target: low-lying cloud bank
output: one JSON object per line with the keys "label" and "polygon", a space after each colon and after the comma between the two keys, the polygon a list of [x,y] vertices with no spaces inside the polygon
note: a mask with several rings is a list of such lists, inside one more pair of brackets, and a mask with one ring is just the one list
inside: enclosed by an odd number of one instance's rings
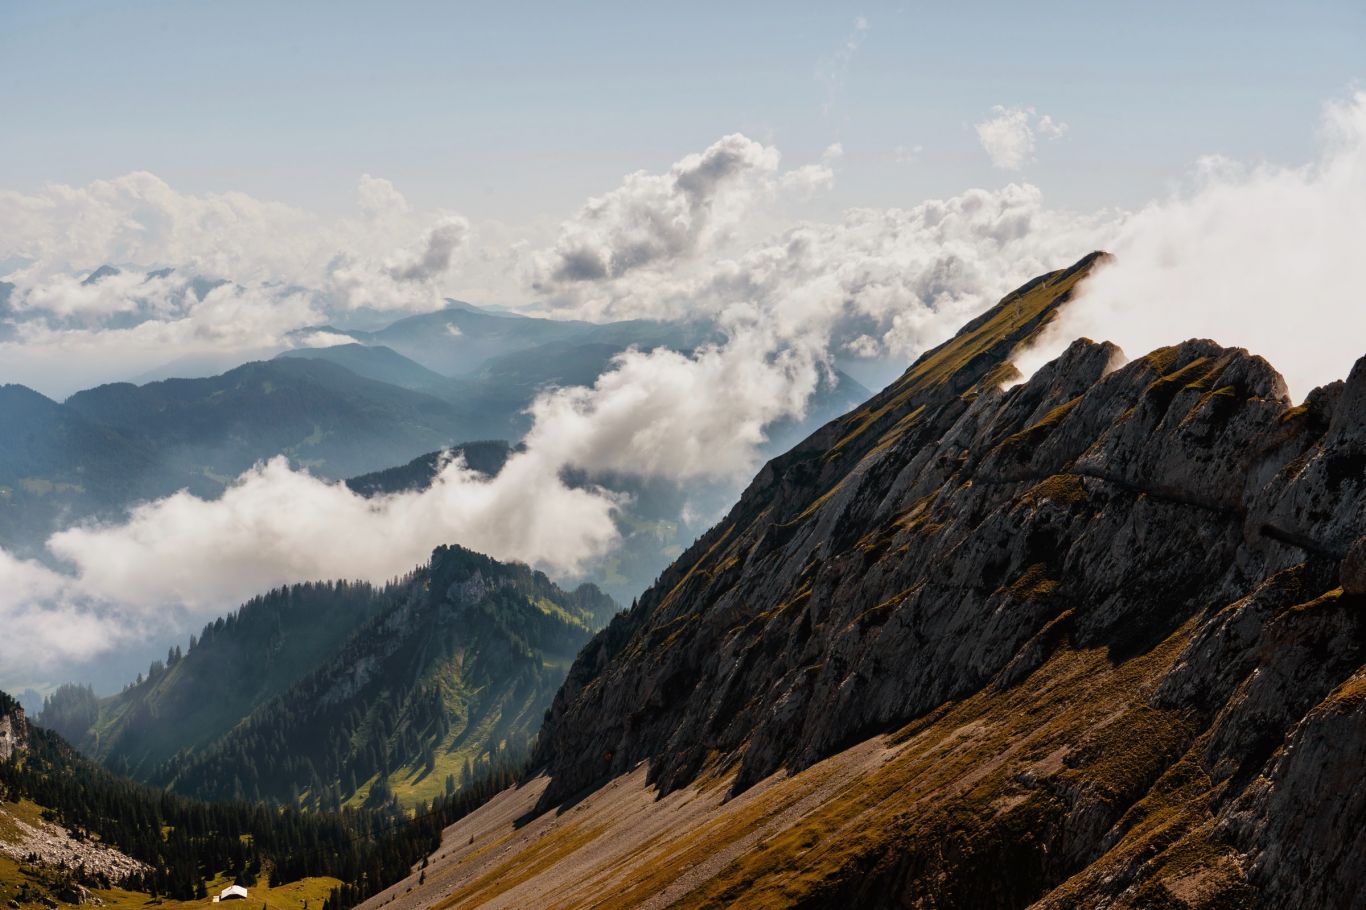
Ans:
{"label": "low-lying cloud bank", "polygon": [[454,541],[501,559],[529,562],[566,575],[576,574],[609,549],[618,536],[613,520],[618,497],[600,489],[567,487],[558,476],[559,465],[534,452],[514,455],[495,479],[470,471],[460,459],[448,462],[429,489],[367,499],[338,484],[292,469],[282,456],[248,471],[217,500],[204,500],[183,492],[133,509],[126,523],[76,526],[52,536],[48,548],[74,569],[68,574],[0,552],[0,619],[11,634],[0,637],[0,662],[9,674],[34,673],[88,658],[154,631],[184,630],[274,586],[307,579],[358,578],[381,584],[425,561],[434,547]]}

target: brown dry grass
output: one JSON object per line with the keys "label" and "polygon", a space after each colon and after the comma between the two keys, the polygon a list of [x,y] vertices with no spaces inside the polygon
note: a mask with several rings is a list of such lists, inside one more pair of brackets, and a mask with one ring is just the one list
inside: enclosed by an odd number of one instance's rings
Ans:
{"label": "brown dry grass", "polygon": [[[1187,717],[1149,707],[1146,695],[1188,638],[1185,628],[1148,653],[1115,665],[1104,651],[1062,648],[1027,680],[1005,692],[991,688],[910,725],[898,734],[872,738],[799,773],[775,775],[733,798],[711,780],[658,799],[646,784],[643,766],[565,809],[514,826],[516,818],[533,807],[545,782],[505,794],[449,830],[427,874],[428,886],[409,893],[403,883],[366,906],[467,908],[541,906],[585,910],[637,907],[785,907],[854,886],[894,853],[941,877],[956,874],[934,864],[945,849],[978,851],[980,861],[965,868],[988,874],[1027,876],[1042,842],[1034,835],[1060,823],[1067,810],[1057,796],[1060,787],[1128,814],[1126,835],[1113,849],[1116,856],[1161,855],[1191,893],[1237,882],[1237,870],[1201,839],[1198,795],[1210,786],[1185,758],[1195,736]],[[1086,890],[1081,881],[1064,884],[1057,894]],[[943,880],[944,888],[971,888],[971,883]]]}

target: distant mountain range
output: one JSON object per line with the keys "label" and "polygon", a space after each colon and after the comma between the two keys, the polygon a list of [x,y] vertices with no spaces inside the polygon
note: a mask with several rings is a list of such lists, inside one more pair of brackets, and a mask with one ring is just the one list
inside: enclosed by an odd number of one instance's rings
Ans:
{"label": "distant mountain range", "polygon": [[[519,440],[531,425],[526,408],[548,386],[591,385],[630,346],[686,350],[710,336],[704,327],[637,321],[601,325],[494,314],[455,301],[446,310],[401,320],[378,331],[349,333],[362,340],[328,347],[303,347],[207,377],[163,379],[143,384],[114,383],[79,392],[60,404],[22,386],[0,386],[0,421],[7,431],[0,443],[0,546],[23,556],[45,558],[44,541],[54,532],[86,517],[116,519],[128,505],[183,490],[212,498],[255,463],[280,454],[321,477],[339,480],[404,466],[417,457],[434,469],[438,451],[475,440]],[[628,547],[596,577],[617,596],[629,599],[688,542],[678,519],[686,497],[668,485],[623,477],[590,479],[632,492],[652,491],[623,526]],[[771,427],[768,453],[780,451],[825,421],[868,397],[869,391],[843,373],[821,383],[806,419],[782,421]],[[694,504],[720,510],[729,496],[698,487],[690,491]],[[430,481],[431,473],[412,473],[402,488],[420,488]]]}
{"label": "distant mountain range", "polygon": [[[348,337],[367,347],[385,346],[444,377],[471,377],[499,358],[524,352],[554,350],[557,354],[538,354],[533,361],[561,363],[581,346],[617,352],[632,346],[644,348],[665,347],[685,351],[716,335],[709,325],[637,320],[602,324],[531,317],[502,312],[495,313],[458,301],[448,301],[446,309],[407,317],[374,331],[356,330],[323,325],[298,330],[292,334],[301,340],[317,335]],[[556,381],[572,384],[556,377]]]}
{"label": "distant mountain range", "polygon": [[364,377],[326,361],[287,359],[247,364],[214,378],[165,380],[141,386],[112,384],[81,392],[59,404],[19,385],[0,388],[0,418],[7,430],[0,444],[0,546],[25,555],[38,555],[48,534],[88,516],[114,517],[129,504],[186,489],[200,496],[213,496],[254,463],[281,454],[321,476],[338,479],[380,468],[459,441],[466,430],[475,438],[488,437],[489,426],[455,403]]}

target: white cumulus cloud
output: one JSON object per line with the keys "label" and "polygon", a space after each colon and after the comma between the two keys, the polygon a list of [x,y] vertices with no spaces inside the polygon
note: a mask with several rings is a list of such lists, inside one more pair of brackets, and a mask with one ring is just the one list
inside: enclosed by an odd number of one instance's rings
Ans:
{"label": "white cumulus cloud", "polygon": [[980,143],[995,167],[1005,170],[1018,170],[1033,157],[1039,139],[1058,139],[1068,131],[1068,125],[1046,114],[1040,114],[1033,107],[1023,106],[1010,107],[997,105],[992,108],[991,117],[976,124],[975,129]]}
{"label": "white cumulus cloud", "polygon": [[663,174],[636,173],[627,176],[619,188],[589,200],[574,219],[565,222],[554,248],[534,256],[530,278],[534,289],[548,294],[580,282],[616,278],[638,269],[669,264],[690,256],[745,213],[747,204],[779,166],[779,152],[737,133],[723,138],[704,151],[684,157]]}

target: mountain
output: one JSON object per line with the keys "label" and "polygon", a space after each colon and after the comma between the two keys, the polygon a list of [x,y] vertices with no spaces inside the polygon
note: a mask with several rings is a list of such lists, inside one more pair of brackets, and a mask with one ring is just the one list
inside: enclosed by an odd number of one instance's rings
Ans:
{"label": "mountain", "polygon": [[299,331],[300,336],[320,331],[349,337],[364,345],[387,347],[443,376],[471,376],[498,358],[551,345],[550,351],[585,345],[610,345],[618,351],[632,345],[648,348],[662,346],[678,349],[690,349],[706,334],[704,327],[640,320],[602,324],[497,313],[456,301],[448,301],[448,306],[440,311],[407,317],[374,331],[339,329],[329,325]]}
{"label": "mountain", "polygon": [[513,446],[501,439],[470,442],[422,455],[403,465],[349,478],[345,484],[354,492],[367,496],[427,489],[447,458],[461,457],[470,469],[489,476],[498,474],[512,453],[524,450],[522,446]]}
{"label": "mountain", "polygon": [[[50,534],[86,517],[117,518],[129,504],[186,489],[199,496],[215,496],[253,464],[281,454],[323,478],[341,479],[388,467],[465,439],[491,438],[509,429],[509,415],[454,396],[439,397],[363,376],[328,360],[297,357],[245,364],[221,375],[195,379],[171,379],[140,385],[117,383],[79,392],[61,404],[21,385],[0,386],[0,424],[7,430],[0,438],[0,546],[23,555],[42,555],[43,542]],[[381,362],[386,354],[366,349],[361,358]]]}
{"label": "mountain", "polygon": [[332,363],[301,358],[249,363],[214,378],[165,380],[140,386],[125,383],[105,385],[70,396],[65,406],[73,412],[136,440],[158,453],[166,465],[213,479],[232,479],[260,459],[281,453],[321,475],[338,479],[391,464],[470,435],[475,438],[485,436],[470,413],[446,401],[363,377]]}
{"label": "mountain", "polygon": [[320,360],[336,364],[361,377],[416,391],[430,392],[440,395],[448,392],[451,386],[448,378],[432,371],[384,346],[368,346],[357,343],[320,347],[299,348],[280,353],[275,359],[290,358]]}
{"label": "mountain", "polygon": [[707,325],[636,320],[602,324],[537,318],[489,311],[456,301],[448,301],[448,307],[438,312],[407,317],[375,331],[340,330],[330,326],[315,327],[295,333],[302,337],[319,331],[356,339],[356,343],[322,348],[297,348],[277,356],[329,360],[364,376],[430,394],[457,404],[480,422],[482,437],[520,439],[530,427],[529,406],[546,387],[591,386],[619,354],[633,347],[646,350],[662,347],[687,352],[715,335]]}
{"label": "mountain", "polygon": [[70,736],[83,750],[116,771],[201,799],[246,799],[317,808],[426,802],[474,782],[481,772],[524,753],[577,649],[617,611],[615,603],[590,585],[566,592],[525,566],[504,564],[456,547],[441,547],[410,576],[380,589],[359,583],[298,585],[272,592],[209,626],[182,656],[178,649],[123,692],[100,701],[87,689],[65,687],[48,699],[40,720]]}
{"label": "mountain", "polygon": [[1366,797],[1359,786],[1366,746],[1366,362],[1293,407],[1282,379],[1264,359],[1206,340],[1185,341],[1127,362],[1113,345],[1083,339],[1024,382],[1009,362],[1056,316],[1101,257],[1096,254],[1028,283],[919,360],[889,388],[763,467],[733,509],[579,654],[539,734],[534,758],[544,771],[450,828],[423,873],[375,897],[368,907],[585,906],[953,908],[1366,907]]}
{"label": "mountain", "polygon": [[189,479],[172,471],[163,473],[160,460],[152,447],[61,405],[22,385],[0,385],[0,489],[0,546],[22,553],[57,529],[66,515],[89,515],[154,492],[159,482],[184,483]]}
{"label": "mountain", "polygon": [[[59,403],[22,386],[0,386],[0,424],[7,430],[0,442],[0,546],[26,557],[47,558],[43,542],[54,532],[85,518],[117,520],[129,505],[184,489],[210,498],[256,462],[283,454],[322,477],[341,479],[388,468],[452,444],[481,439],[520,439],[531,425],[527,408],[545,387],[592,383],[616,355],[631,346],[688,349],[708,335],[705,327],[638,321],[599,325],[498,314],[453,301],[444,311],[404,319],[374,331],[349,332],[358,343],[287,351],[270,360],[232,366],[205,355],[181,359],[144,375],[139,383],[113,383],[82,391]],[[118,271],[102,266],[86,278],[94,283]],[[220,282],[195,278],[196,293],[206,292]],[[0,321],[4,319],[9,286],[0,286]]]}

